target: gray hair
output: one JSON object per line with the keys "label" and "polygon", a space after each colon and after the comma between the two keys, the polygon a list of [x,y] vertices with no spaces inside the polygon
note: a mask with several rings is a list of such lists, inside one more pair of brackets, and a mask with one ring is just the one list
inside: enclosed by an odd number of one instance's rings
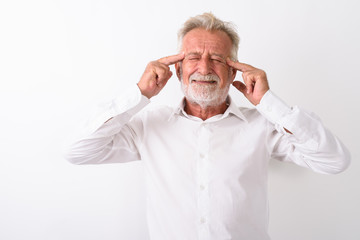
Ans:
{"label": "gray hair", "polygon": [[211,13],[206,13],[192,17],[186,21],[181,29],[179,30],[178,35],[179,51],[182,47],[182,42],[185,35],[192,30],[196,28],[202,28],[209,31],[213,31],[217,30],[225,32],[228,35],[232,42],[232,46],[231,55],[232,60],[237,60],[238,47],[240,39],[238,35],[234,24],[229,22],[225,22],[217,18]]}

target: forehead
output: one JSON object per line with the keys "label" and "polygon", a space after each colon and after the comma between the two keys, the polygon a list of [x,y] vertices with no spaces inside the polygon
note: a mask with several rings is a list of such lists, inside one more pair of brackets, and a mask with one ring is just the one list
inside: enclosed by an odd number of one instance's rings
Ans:
{"label": "forehead", "polygon": [[190,31],[185,35],[183,39],[182,50],[186,53],[193,52],[202,53],[206,52],[224,55],[227,56],[229,55],[231,51],[232,43],[230,38],[225,32],[217,30],[215,31],[208,31],[204,29],[197,28]]}

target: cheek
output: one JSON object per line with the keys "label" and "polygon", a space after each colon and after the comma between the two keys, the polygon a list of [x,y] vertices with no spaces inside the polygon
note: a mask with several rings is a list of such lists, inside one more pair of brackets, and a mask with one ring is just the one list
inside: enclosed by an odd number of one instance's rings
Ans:
{"label": "cheek", "polygon": [[220,67],[222,68],[217,69],[216,73],[220,78],[221,80],[222,78],[222,83],[224,84],[228,83],[230,78],[231,78],[232,74],[231,76],[232,72],[228,69],[230,68],[224,67]]}
{"label": "cheek", "polygon": [[197,68],[196,67],[196,62],[192,61],[191,63],[191,61],[183,60],[182,66],[183,70],[184,71],[185,71],[193,69]]}
{"label": "cheek", "polygon": [[182,67],[182,78],[185,84],[186,82],[187,84],[190,75],[194,73],[195,72],[194,69],[195,69],[193,65],[192,67],[192,64],[186,63],[183,62]]}

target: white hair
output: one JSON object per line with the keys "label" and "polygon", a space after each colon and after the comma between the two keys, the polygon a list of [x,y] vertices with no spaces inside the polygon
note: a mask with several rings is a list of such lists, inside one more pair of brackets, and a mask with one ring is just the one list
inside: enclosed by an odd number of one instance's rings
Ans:
{"label": "white hair", "polygon": [[232,42],[231,56],[232,60],[236,61],[237,57],[238,47],[240,39],[236,31],[235,25],[229,22],[225,22],[217,18],[211,13],[205,13],[203,14],[192,17],[186,21],[181,29],[179,30],[178,35],[179,50],[183,49],[182,48],[182,42],[185,35],[192,30],[196,28],[201,28],[210,31],[215,31],[217,30],[225,32],[228,35]]}
{"label": "white hair", "polygon": [[[198,104],[203,109],[210,107],[215,107],[225,102],[227,98],[232,80],[231,77],[231,68],[229,69],[229,73],[228,80],[224,88],[221,88],[218,86],[221,80],[218,75],[214,74],[202,75],[198,73],[194,73],[189,76],[188,84],[184,83],[182,68],[180,61],[180,75],[181,89],[184,94],[185,98],[190,102]],[[194,84],[192,82],[193,79],[198,80],[212,81],[216,82],[216,85],[207,85],[203,86]]]}

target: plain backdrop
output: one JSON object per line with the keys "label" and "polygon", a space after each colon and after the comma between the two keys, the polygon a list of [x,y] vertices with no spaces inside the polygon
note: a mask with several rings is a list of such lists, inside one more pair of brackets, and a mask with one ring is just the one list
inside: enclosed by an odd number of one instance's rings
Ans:
{"label": "plain backdrop", "polygon": [[[34,0],[30,1],[2,0],[0,4],[0,233],[1,240],[120,240],[148,240],[145,218],[145,193],[142,163],[87,166],[70,165],[62,156],[65,147],[82,126],[92,108],[105,98],[114,96],[138,81],[148,62],[177,52],[177,30],[190,17],[210,10],[221,19],[235,23],[241,38],[239,57],[241,61],[266,70],[272,90],[290,105],[298,105],[316,113],[327,127],[345,143],[352,155],[352,164],[348,170],[338,175],[321,175],[295,165],[271,161],[269,171],[270,234],[274,240],[360,240],[360,201],[359,186],[360,180],[359,109],[360,3],[356,0],[294,0],[236,0],[230,1],[192,0],[174,1],[72,0]],[[182,96],[177,78],[173,77],[161,93],[152,99],[154,104],[178,105]],[[237,105],[252,106],[233,88],[230,93]]]}

